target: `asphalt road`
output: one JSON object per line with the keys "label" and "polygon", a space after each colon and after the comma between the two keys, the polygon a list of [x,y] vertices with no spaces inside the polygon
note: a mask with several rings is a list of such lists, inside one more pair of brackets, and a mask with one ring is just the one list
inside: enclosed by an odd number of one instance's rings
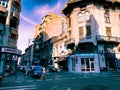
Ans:
{"label": "asphalt road", "polygon": [[104,74],[100,75],[88,74],[76,74],[65,72],[60,72],[58,73],[47,73],[47,77],[46,80],[41,80],[38,78],[35,79],[30,77],[29,75],[29,77],[25,77],[23,73],[18,73],[17,78],[14,77],[16,76],[13,76],[5,77],[4,80],[0,86],[0,90],[120,90],[120,75],[118,74]]}

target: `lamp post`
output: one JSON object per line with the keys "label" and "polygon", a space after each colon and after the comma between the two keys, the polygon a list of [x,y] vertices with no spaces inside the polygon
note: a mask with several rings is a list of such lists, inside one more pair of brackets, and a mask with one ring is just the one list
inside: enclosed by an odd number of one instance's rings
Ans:
{"label": "lamp post", "polygon": [[[26,77],[28,74],[31,63],[32,59],[33,59],[33,45],[31,43],[32,40],[33,42],[33,39],[28,39],[28,46],[27,51],[26,64]],[[31,44],[32,46],[30,47]]]}

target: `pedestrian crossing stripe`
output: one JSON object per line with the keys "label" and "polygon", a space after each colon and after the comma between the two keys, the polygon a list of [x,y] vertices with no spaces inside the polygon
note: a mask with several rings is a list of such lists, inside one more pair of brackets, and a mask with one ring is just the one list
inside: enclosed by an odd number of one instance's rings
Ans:
{"label": "pedestrian crossing stripe", "polygon": [[36,85],[26,85],[22,86],[18,86],[8,87],[0,87],[0,90],[26,90],[37,89]]}

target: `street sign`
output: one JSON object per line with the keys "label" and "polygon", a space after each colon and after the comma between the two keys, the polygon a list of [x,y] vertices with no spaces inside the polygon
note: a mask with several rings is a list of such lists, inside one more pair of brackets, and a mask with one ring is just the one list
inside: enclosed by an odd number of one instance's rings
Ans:
{"label": "street sign", "polygon": [[21,50],[15,49],[16,48],[6,47],[0,47],[0,52],[5,53],[10,53],[14,54],[21,55]]}

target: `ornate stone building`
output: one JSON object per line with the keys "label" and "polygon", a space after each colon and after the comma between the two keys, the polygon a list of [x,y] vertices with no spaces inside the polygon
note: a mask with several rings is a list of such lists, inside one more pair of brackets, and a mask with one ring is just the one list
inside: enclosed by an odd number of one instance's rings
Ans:
{"label": "ornate stone building", "polygon": [[[63,10],[64,15],[65,14],[67,22],[67,38],[66,45],[68,49],[72,52],[68,60],[68,67],[70,72],[95,72],[99,73],[101,71],[112,71],[119,67],[119,65],[116,65],[116,61],[118,63],[120,58],[119,57],[119,52],[116,53],[115,48],[119,49],[118,46],[120,42],[120,1],[116,0],[69,0]],[[116,56],[117,54],[117,58]]]}

